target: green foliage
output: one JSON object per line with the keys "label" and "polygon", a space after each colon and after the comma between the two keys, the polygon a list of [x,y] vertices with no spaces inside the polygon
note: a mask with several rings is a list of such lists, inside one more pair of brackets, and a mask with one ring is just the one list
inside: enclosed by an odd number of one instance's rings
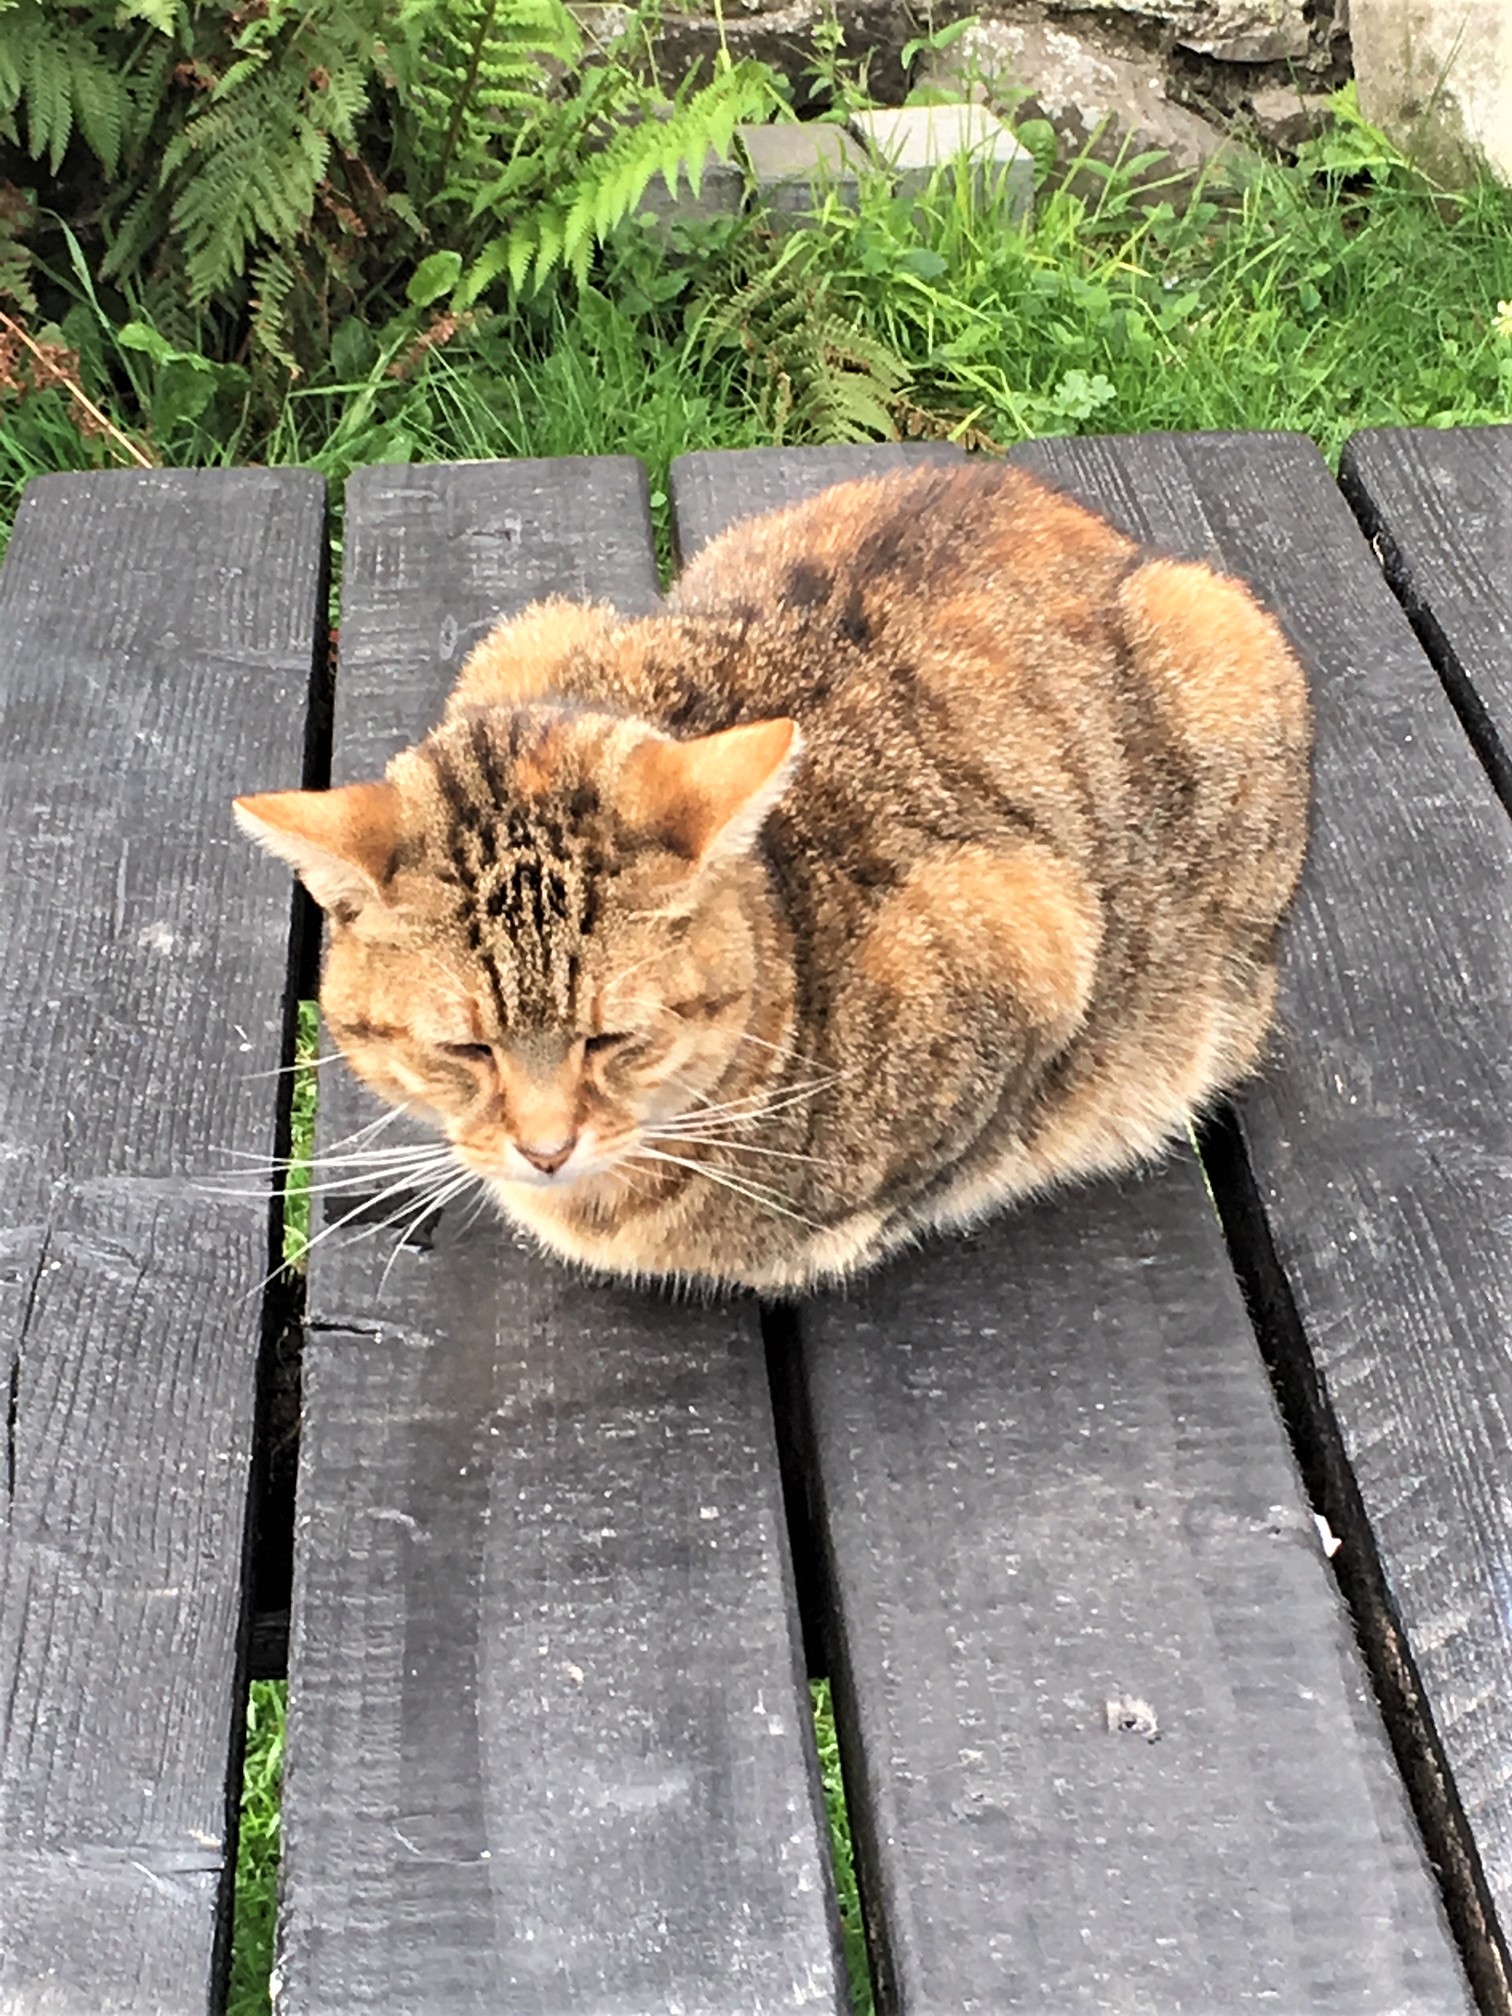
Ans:
{"label": "green foliage", "polygon": [[809,1682],[816,1742],[827,1819],[852,2016],[873,2016],[874,2005],[855,1867],[849,1811],[846,1802],[830,1680],[822,1679]]}
{"label": "green foliage", "polygon": [[357,122],[368,105],[369,81],[383,9],[351,4],[308,6],[301,0],[268,0],[268,8],[233,36],[213,82],[200,95],[163,151],[159,185],[171,193],[170,227],[182,246],[189,297],[196,306],[212,300],[243,274],[254,249],[287,253],[310,227],[334,145],[350,153],[358,144]]}
{"label": "green foliage", "polygon": [[32,260],[27,237],[36,219],[29,193],[0,181],[0,306],[8,305],[28,316],[35,313],[37,305],[31,274]]}
{"label": "green foliage", "polygon": [[94,30],[96,23],[40,0],[12,0],[0,12],[0,133],[15,144],[23,143],[33,160],[46,161],[50,173],[56,177],[76,127],[108,173],[118,166],[128,125],[139,126],[139,106],[128,81],[110,61]]}
{"label": "green foliage", "polygon": [[280,1811],[287,1686],[283,1682],[253,1681],[249,1690],[239,1827],[230,1982],[226,2006],[227,2016],[268,2016],[269,1982],[273,1962],[280,1852]]}
{"label": "green foliage", "polygon": [[298,1006],[290,1126],[289,1165],[283,1192],[283,1262],[289,1270],[303,1266],[311,1240],[311,1158],[314,1152],[315,1121],[318,1104],[318,1073],[320,1026],[318,1003],[313,1000],[302,1000]]}
{"label": "green foliage", "polygon": [[793,232],[775,255],[760,240],[750,248],[750,261],[738,286],[707,289],[693,316],[705,362],[723,352],[739,351],[746,359],[752,397],[767,435],[775,444],[791,440],[858,441],[897,435],[897,411],[910,382],[910,365],[848,310],[840,287],[822,255],[823,239],[817,233]]}
{"label": "green foliage", "polygon": [[537,117],[547,79],[579,63],[583,41],[574,18],[561,0],[454,0],[447,7],[410,0],[403,16],[409,40],[401,49],[407,97],[421,159],[430,164],[435,190],[444,187],[455,170],[458,190],[468,190],[495,157],[502,136],[518,134]]}
{"label": "green foliage", "polygon": [[655,176],[674,194],[682,173],[696,191],[707,153],[728,157],[736,125],[763,118],[777,100],[770,75],[759,63],[723,63],[709,82],[697,87],[685,82],[669,104],[625,85],[627,73],[610,64],[584,70],[575,95],[556,106],[537,105],[509,155],[486,160],[468,184],[454,184],[447,194],[465,197],[471,216],[490,221],[491,233],[470,261],[456,300],[468,308],[502,272],[516,294],[537,288],[560,265],[585,281],[594,250],[636,210]]}
{"label": "green foliage", "polygon": [[847,50],[845,31],[832,7],[811,30],[811,54],[805,73],[811,99],[828,107],[820,116],[838,122],[870,104],[869,79],[870,51],[864,50],[854,56]]}
{"label": "green foliage", "polygon": [[[643,71],[649,14],[635,13],[614,43],[585,60],[579,28],[561,0],[263,0],[241,7],[218,0],[0,0],[0,138],[54,180],[48,207],[99,234],[88,248],[96,270],[172,339],[231,360],[249,342],[253,360],[295,373],[314,369],[345,313],[382,318],[405,302],[422,309],[452,294],[460,311],[538,290],[563,269],[583,284],[601,244],[639,205],[653,177],[696,179],[710,148],[727,155],[735,124],[768,115],[778,98],[764,66],[731,63],[662,104]],[[26,232],[0,204],[0,289],[24,304]]]}
{"label": "green foliage", "polygon": [[1512,418],[1512,363],[1496,305],[1512,299],[1512,191],[1487,181],[1449,198],[1415,178],[1265,168],[1237,195],[1198,191],[1181,212],[1135,188],[1140,162],[1113,171],[1083,158],[1055,190],[1040,192],[1028,229],[1010,223],[965,177],[943,172],[921,204],[866,188],[857,215],[831,206],[768,275],[749,249],[703,281],[703,328],[741,359],[749,398],[789,438],[806,438],[810,422],[848,436],[843,409],[774,397],[785,375],[799,386],[814,350],[800,311],[812,290],[816,315],[840,319],[902,367],[878,394],[892,430],[999,444],[1038,434],[1178,428],[1301,428],[1332,454],[1359,425],[1485,423]]}
{"label": "green foliage", "polygon": [[1352,79],[1329,98],[1329,122],[1322,131],[1299,149],[1298,165],[1302,173],[1329,180],[1335,185],[1365,177],[1374,188],[1423,186],[1425,178],[1379,128],[1366,119],[1359,105],[1356,83]]}

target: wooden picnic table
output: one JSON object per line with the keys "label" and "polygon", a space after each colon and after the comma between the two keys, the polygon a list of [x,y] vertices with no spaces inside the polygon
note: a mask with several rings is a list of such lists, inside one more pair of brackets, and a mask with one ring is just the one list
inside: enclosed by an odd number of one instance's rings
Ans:
{"label": "wooden picnic table", "polygon": [[[329,685],[325,487],[303,471],[140,472],[39,478],[24,499],[0,582],[0,812],[6,868],[0,991],[0,1391],[9,1391],[0,1518],[0,2013],[16,2016],[202,2016],[222,1994],[248,1652],[277,1661],[279,1552],[293,1562],[279,2007],[290,2016],[750,2016],[845,2007],[806,1672],[833,1674],[879,2010],[927,2016],[1054,2012],[1399,2016],[1506,2009],[1512,1836],[1512,430],[1359,435],[1336,482],[1307,440],[1278,434],[1054,440],[1015,451],[1137,534],[1246,574],[1280,616],[1313,674],[1319,718],[1313,852],[1285,942],[1284,1006],[1273,1066],[1207,1143],[1219,1227],[1197,1159],[1060,1195],[793,1308],[681,1303],[586,1280],[448,1212],[402,1244],[334,1237],[313,1255],[303,1309],[276,1280],[280,1212],[265,1185],[218,1196],[235,1159],[286,1148],[295,1002],[313,986],[305,908],[229,824],[234,791],[365,775],[432,723],[465,651],[497,617],[551,591],[649,609],[659,593],[645,471],[628,458],[366,469],[347,484],[335,705]],[[917,451],[885,447],[686,455],[670,476],[675,543],[685,555],[734,518]],[[304,1349],[297,1507],[278,1517],[281,1344],[296,1318]],[[318,1135],[334,1141],[373,1110],[351,1081],[325,1073]]]}

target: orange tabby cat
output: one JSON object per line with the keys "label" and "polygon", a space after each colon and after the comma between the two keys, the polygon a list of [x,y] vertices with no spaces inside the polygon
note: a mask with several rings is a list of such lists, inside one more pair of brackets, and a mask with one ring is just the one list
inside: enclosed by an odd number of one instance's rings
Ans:
{"label": "orange tabby cat", "polygon": [[1304,678],[1278,627],[1238,581],[1146,552],[1088,511],[1013,467],[969,464],[859,481],[732,529],[695,557],[663,611],[644,620],[551,600],[500,626],[467,660],[439,728],[373,783],[239,799],[242,826],[296,869],[331,921],[322,999],[327,1024],[356,1071],[385,1099],[426,1116],[514,1218],[563,1255],[614,1271],[792,1290],[855,1270],[928,1229],[965,1224],[1006,1200],[1159,1153],[1206,1100],[1256,1066],[1273,1009],[1275,936],[1304,856],[1310,728]]}

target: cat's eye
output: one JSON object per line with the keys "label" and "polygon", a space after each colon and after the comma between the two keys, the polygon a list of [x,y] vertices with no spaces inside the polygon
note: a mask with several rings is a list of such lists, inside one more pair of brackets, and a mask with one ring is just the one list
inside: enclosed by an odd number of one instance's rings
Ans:
{"label": "cat's eye", "polygon": [[623,1031],[604,1031],[584,1038],[584,1052],[586,1056],[602,1056],[633,1041],[633,1032]]}
{"label": "cat's eye", "polygon": [[468,1061],[486,1061],[492,1058],[492,1050],[489,1044],[475,1042],[462,1042],[458,1043],[441,1043],[436,1047],[446,1056]]}

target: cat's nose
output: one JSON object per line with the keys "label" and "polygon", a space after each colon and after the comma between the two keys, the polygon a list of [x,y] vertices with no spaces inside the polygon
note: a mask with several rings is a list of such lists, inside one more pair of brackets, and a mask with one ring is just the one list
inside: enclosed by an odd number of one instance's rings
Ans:
{"label": "cat's nose", "polygon": [[575,1134],[563,1142],[547,1146],[532,1146],[519,1141],[514,1144],[519,1154],[542,1174],[554,1175],[565,1165],[577,1144],[577,1138]]}

